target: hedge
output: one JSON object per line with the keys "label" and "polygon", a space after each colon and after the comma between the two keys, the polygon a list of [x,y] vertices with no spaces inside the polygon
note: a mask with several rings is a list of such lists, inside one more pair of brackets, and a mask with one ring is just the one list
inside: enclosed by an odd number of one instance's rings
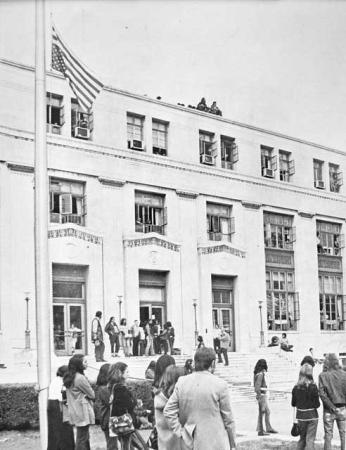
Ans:
{"label": "hedge", "polygon": [[[30,383],[26,384],[0,384],[0,430],[14,430],[35,429],[39,429],[38,394],[36,388],[36,384]],[[152,409],[153,403],[151,392],[151,382],[144,380],[128,380],[128,385],[136,398],[142,399],[146,409]],[[91,386],[96,389],[95,385]]]}

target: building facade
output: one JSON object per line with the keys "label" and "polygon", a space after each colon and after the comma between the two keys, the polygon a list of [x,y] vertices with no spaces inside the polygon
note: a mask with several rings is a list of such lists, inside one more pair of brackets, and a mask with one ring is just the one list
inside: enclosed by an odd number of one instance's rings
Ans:
{"label": "building facade", "polygon": [[[188,352],[194,347],[196,331],[210,344],[214,324],[230,330],[233,351],[253,351],[285,331],[291,343],[305,351],[312,346],[323,351],[343,351],[346,332],[345,272],[343,258],[346,199],[342,178],[346,163],[345,152],[233,121],[208,113],[107,87],[101,93],[88,113],[81,111],[66,82],[59,74],[47,72],[47,137],[49,197],[47,201],[49,251],[52,293],[47,300],[51,313],[51,343],[57,355],[69,354],[69,329],[76,327],[80,330],[76,346],[78,352],[91,352],[90,327],[95,311],[102,310],[105,319],[126,317],[130,326],[136,318],[144,321],[154,317],[161,323],[171,320],[176,332],[176,346]],[[34,68],[0,59],[0,89],[2,96],[0,111],[0,338],[2,354],[8,355],[14,348],[24,348],[26,319],[35,335],[34,260],[34,177]],[[25,297],[30,297],[28,319],[26,315]]]}

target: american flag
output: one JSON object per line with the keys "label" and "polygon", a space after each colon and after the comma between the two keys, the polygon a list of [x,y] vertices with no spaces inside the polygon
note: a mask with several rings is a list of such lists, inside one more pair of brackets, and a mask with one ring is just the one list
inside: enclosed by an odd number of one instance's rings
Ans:
{"label": "american flag", "polygon": [[64,74],[65,78],[68,79],[71,88],[74,93],[81,108],[87,111],[90,109],[97,95],[103,87],[103,84],[93,76],[90,72],[70,51],[66,46],[59,35],[54,26],[52,28],[52,68]]}

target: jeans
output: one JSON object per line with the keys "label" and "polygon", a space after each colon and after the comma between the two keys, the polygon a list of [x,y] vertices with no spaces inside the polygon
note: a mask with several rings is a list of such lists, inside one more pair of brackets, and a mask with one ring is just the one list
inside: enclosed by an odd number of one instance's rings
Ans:
{"label": "jeans", "polygon": [[213,344],[216,355],[217,353],[218,358],[218,362],[222,362],[221,354],[220,349],[220,339],[218,338],[214,338],[213,340]]}
{"label": "jeans", "polygon": [[145,352],[145,354],[147,357],[150,353],[151,356],[155,355],[154,351],[153,342],[153,336],[149,335],[147,337],[147,342]]}
{"label": "jeans", "polygon": [[87,426],[80,427],[76,427],[77,432],[76,437],[76,445],[75,450],[90,450],[90,446],[89,425],[85,425]]}
{"label": "jeans", "polygon": [[304,421],[298,420],[299,425],[300,429],[300,438],[297,444],[296,450],[314,450],[315,448],[314,442],[316,437],[318,422],[317,418],[316,420],[312,420]]}
{"label": "jeans", "polygon": [[258,432],[262,432],[264,431],[263,426],[263,414],[265,418],[265,420],[266,431],[268,432],[273,429],[270,423],[270,412],[268,404],[267,395],[265,394],[260,394],[257,397],[258,404],[259,408],[258,418],[257,429]]}
{"label": "jeans", "polygon": [[132,350],[133,356],[138,356],[138,350],[140,337],[139,335],[134,337],[133,338],[133,347],[132,345],[133,349]]}
{"label": "jeans", "polygon": [[228,349],[224,348],[221,347],[219,351],[220,351],[220,352],[223,356],[225,361],[225,365],[229,365],[228,356],[227,350]]}
{"label": "jeans", "polygon": [[95,345],[95,358],[97,362],[99,361],[103,361],[104,359],[104,354],[105,346],[103,341],[99,341],[99,345]]}
{"label": "jeans", "polygon": [[[323,418],[325,435],[324,436],[324,450],[332,450],[331,442],[333,435],[333,431],[334,421],[336,421],[338,428],[340,437],[341,445],[341,450],[345,450],[346,421],[343,417],[343,420],[339,419],[336,414],[332,413],[328,411],[324,411]],[[339,408],[345,418],[346,409],[344,406],[343,408]]]}
{"label": "jeans", "polygon": [[119,335],[117,334],[113,335],[111,335],[109,336],[111,349],[111,354],[118,353],[119,351],[120,346],[119,339]]}

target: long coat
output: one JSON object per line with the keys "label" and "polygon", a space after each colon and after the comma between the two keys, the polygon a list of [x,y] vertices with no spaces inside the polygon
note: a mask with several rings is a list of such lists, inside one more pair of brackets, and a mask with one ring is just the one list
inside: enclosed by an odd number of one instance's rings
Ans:
{"label": "long coat", "polygon": [[168,425],[163,413],[164,408],[167,404],[168,400],[164,394],[161,392],[154,396],[154,401],[155,421],[157,429],[158,435],[158,448],[161,450],[181,450],[181,438],[175,435]]}
{"label": "long coat", "polygon": [[95,417],[92,402],[95,398],[94,392],[85,376],[79,373],[76,373],[74,381],[71,387],[66,389],[67,402],[70,420],[70,424],[80,427],[95,423]]}
{"label": "long coat", "polygon": [[225,381],[215,376],[208,371],[199,371],[189,375],[179,378],[172,395],[168,401],[164,411],[164,415],[170,427],[176,435],[182,438],[182,449],[207,450],[229,450],[235,446],[234,437],[235,437],[234,422],[231,409],[227,384]]}

